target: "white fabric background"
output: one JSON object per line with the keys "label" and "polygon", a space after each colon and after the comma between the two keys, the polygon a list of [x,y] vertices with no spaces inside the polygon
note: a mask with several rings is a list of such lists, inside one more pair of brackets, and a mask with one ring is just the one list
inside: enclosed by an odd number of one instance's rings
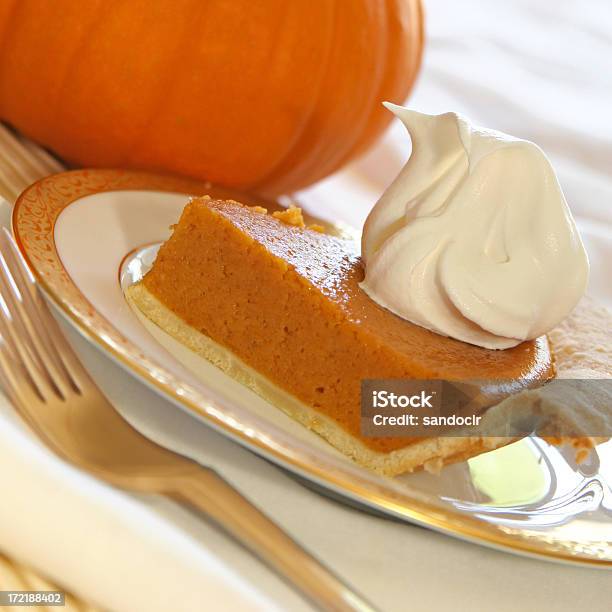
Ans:
{"label": "white fabric background", "polygon": [[[597,258],[612,238],[612,3],[608,0],[425,0],[427,33],[427,43],[421,75],[407,104],[419,111],[435,114],[450,111],[463,113],[476,123],[536,142],[547,153],[556,169],[568,202],[580,226],[586,246],[592,258]],[[397,121],[380,144],[364,157],[339,174],[300,194],[299,199],[314,206],[320,212],[358,224],[362,223],[375,200],[395,176],[409,155],[410,143],[403,127]],[[602,299],[612,306],[612,283],[606,266],[592,266],[592,277]]]}
{"label": "white fabric background", "polygon": [[[605,0],[427,0],[428,44],[422,75],[409,105],[424,112],[461,111],[479,123],[536,141],[548,153],[557,168],[569,202],[580,223],[593,263],[593,293],[611,302],[609,265],[612,227],[612,125],[609,109],[612,98],[612,3]],[[307,609],[289,589],[218,532],[170,502],[125,495],[71,469],[41,448],[2,401],[0,407],[0,548],[38,567],[70,588],[112,609],[129,612],[263,609]],[[611,574],[550,564],[500,553],[409,526],[372,517],[341,506],[308,491],[270,465],[206,429],[149,392],[72,334],[80,353],[112,400],[147,434],[217,467],[231,482],[386,611],[425,610],[608,610],[612,592]],[[408,138],[396,124],[376,149],[340,174],[299,195],[300,199],[324,215],[359,224],[379,194],[394,176],[409,153]]]}

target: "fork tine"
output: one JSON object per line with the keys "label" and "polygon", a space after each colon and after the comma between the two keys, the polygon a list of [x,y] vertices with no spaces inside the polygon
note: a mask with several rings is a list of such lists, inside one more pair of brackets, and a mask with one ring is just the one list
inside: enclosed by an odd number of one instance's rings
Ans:
{"label": "fork tine", "polygon": [[0,291],[8,312],[0,316],[0,330],[8,347],[10,338],[10,346],[14,354],[22,365],[35,386],[38,394],[44,401],[50,394],[55,392],[52,382],[52,378],[48,373],[43,359],[32,341],[31,326],[22,312],[19,299],[15,294],[15,290],[12,286],[10,274],[7,269],[4,257],[0,253]]}
{"label": "fork tine", "polygon": [[4,335],[0,333],[0,383],[5,392],[17,407],[32,405],[32,401],[44,401],[44,397],[41,396],[33,380],[29,377],[22,364],[16,360],[8,353]]}
{"label": "fork tine", "polygon": [[30,322],[29,336],[36,345],[37,352],[42,356],[50,376],[60,392],[65,397],[68,390],[66,384],[79,393],[90,380],[89,376],[74,353],[68,341],[62,332],[43,299],[28,268],[11,235],[5,227],[0,233],[0,251],[8,265],[16,286],[22,297],[22,301],[18,306],[24,318]]}
{"label": "fork tine", "polygon": [[[22,361],[43,395],[49,391],[49,385],[62,398],[66,397],[71,388],[78,391],[78,385],[73,379],[59,356],[51,334],[54,322],[40,316],[45,312],[45,308],[33,282],[23,270],[21,262],[17,258],[8,234],[5,230],[0,233],[1,244],[0,253],[1,268],[0,279],[3,297],[10,313],[13,325],[4,320],[2,325],[13,342]],[[13,327],[20,327],[19,331]],[[23,345],[26,338],[27,344]]]}
{"label": "fork tine", "polygon": [[12,359],[19,359],[19,354],[16,346],[13,341],[9,332],[8,331],[5,316],[8,316],[9,310],[3,297],[0,293],[0,308],[2,312],[0,315],[0,339],[6,343],[6,350]]}
{"label": "fork tine", "polygon": [[4,370],[8,370],[13,373],[9,384],[6,373],[0,381],[2,388],[8,391],[10,386],[15,384],[14,377],[19,376],[21,383],[25,382],[32,390],[39,400],[44,402],[46,398],[39,387],[44,386],[46,391],[49,390],[47,385],[38,385],[32,376],[25,366],[21,357],[20,351],[14,341],[5,316],[1,313],[0,318],[0,343],[2,344],[0,357],[2,360],[0,364],[0,373]]}
{"label": "fork tine", "polygon": [[1,334],[0,336],[0,384],[5,394],[20,414],[23,420],[36,430],[36,421],[32,416],[30,412],[30,408],[45,401],[39,394],[34,383],[20,362],[12,360],[6,353],[6,345]]}

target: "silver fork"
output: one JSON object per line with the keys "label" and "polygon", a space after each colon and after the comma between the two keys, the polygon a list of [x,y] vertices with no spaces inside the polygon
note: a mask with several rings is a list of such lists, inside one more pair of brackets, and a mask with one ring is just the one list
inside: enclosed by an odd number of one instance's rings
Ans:
{"label": "silver fork", "polygon": [[315,559],[214,471],[156,444],[140,434],[125,421],[103,395],[79,361],[47,307],[9,232],[3,228],[0,236],[0,380],[18,411],[42,441],[56,453],[73,464],[113,485],[132,491],[166,495],[200,510],[283,577],[322,610],[373,610],[372,606]]}

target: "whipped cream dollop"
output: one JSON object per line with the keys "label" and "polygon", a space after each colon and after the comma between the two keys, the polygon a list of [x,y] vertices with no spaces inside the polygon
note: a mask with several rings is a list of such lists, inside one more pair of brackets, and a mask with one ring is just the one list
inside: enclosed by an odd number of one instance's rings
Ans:
{"label": "whipped cream dollop", "polygon": [[374,207],[365,223],[362,240],[362,254],[366,271],[361,287],[372,299],[399,316],[438,333],[489,349],[506,349],[550,331],[571,312],[585,291],[588,278],[588,259],[553,168],[543,151],[534,143],[473,125],[465,118],[454,113],[428,115],[386,103],[410,132],[413,152],[402,170]]}

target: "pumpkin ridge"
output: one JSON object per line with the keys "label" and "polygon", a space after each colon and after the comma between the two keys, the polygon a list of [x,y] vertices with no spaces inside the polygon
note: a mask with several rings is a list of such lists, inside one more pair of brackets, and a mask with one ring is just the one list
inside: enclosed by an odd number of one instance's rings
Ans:
{"label": "pumpkin ridge", "polygon": [[0,45],[5,49],[0,61],[0,118],[71,163],[87,167],[126,166],[183,175],[265,193],[292,192],[320,179],[363,151],[391,120],[376,106],[379,98],[398,100],[408,89],[421,60],[422,34],[420,0],[331,0],[317,3],[310,0],[231,0],[154,0],[106,0],[66,3],[63,10],[37,0],[0,0]]}
{"label": "pumpkin ridge", "polygon": [[[360,113],[358,123],[354,127],[351,134],[351,140],[346,142],[342,154],[335,150],[333,157],[330,155],[323,168],[317,167],[319,160],[313,161],[306,170],[306,177],[311,177],[313,182],[319,179],[315,178],[322,174],[327,175],[332,173],[343,164],[346,159],[350,159],[363,131],[369,125],[372,109],[375,105],[379,89],[384,79],[385,72],[379,65],[377,68],[377,84],[372,86],[372,91],[369,95],[370,99],[363,104],[363,111],[369,107],[370,111]],[[379,57],[387,57],[388,39],[389,31],[385,29],[384,34],[376,37],[383,40],[376,52]],[[386,26],[387,19],[383,20]],[[385,1],[385,14],[387,5]]]}
{"label": "pumpkin ridge", "polygon": [[[414,86],[414,82],[418,74],[422,59],[424,32],[424,13],[423,4],[420,0],[413,5],[415,9],[414,14],[410,14],[410,21],[418,23],[418,38],[410,37],[411,50],[417,49],[417,54],[405,52],[411,61],[406,67],[406,81],[409,86],[398,100],[395,95],[388,95],[382,92],[388,84],[386,81],[397,82],[399,75],[389,73],[402,73],[392,64],[388,64],[385,76],[381,81],[377,96],[380,102],[373,105],[368,121],[368,126],[374,123],[377,115],[383,114],[385,119],[375,122],[383,125],[383,129],[387,128],[392,119],[391,115],[382,108],[382,101],[388,101],[403,104]],[[372,142],[372,135],[373,129],[361,134],[360,139],[353,150],[345,158],[341,159],[338,165],[333,171],[337,170],[345,164],[363,154],[369,147]],[[388,10],[389,3],[393,0],[384,0],[387,7],[387,21],[388,33],[394,30],[388,25],[396,16],[392,11]],[[397,40],[391,35],[392,46],[387,53],[396,54]]]}
{"label": "pumpkin ridge", "polygon": [[[163,79],[158,79],[165,82],[158,86],[156,101],[151,104],[149,111],[149,118],[143,122],[141,129],[133,136],[132,141],[124,155],[123,160],[123,165],[130,167],[137,167],[138,163],[132,163],[132,157],[138,145],[144,140],[143,135],[147,134],[153,123],[157,117],[157,113],[162,106],[166,93],[179,76],[178,71],[172,70],[172,61],[168,61],[167,69]],[[176,45],[175,55],[178,60],[182,56],[180,52],[197,44],[197,36],[191,35],[186,35],[184,31],[182,36],[179,39],[179,44]],[[203,19],[202,15],[198,15],[198,21],[185,21],[185,30],[197,29],[197,26]],[[192,0],[191,6],[200,6],[199,0]],[[201,6],[206,6],[206,3],[202,3]]]}
{"label": "pumpkin ridge", "polygon": [[[414,50],[422,48],[422,31],[423,21],[420,1],[399,5],[405,7],[405,20],[409,25],[409,31],[413,31],[416,24],[419,35],[417,38],[396,36],[398,31],[402,34],[404,21],[396,16],[399,10],[396,0],[384,0],[384,13],[376,30],[385,42],[375,52],[379,58],[385,58],[383,69],[378,71],[377,84],[373,86],[374,91],[359,117],[359,123],[351,134],[350,145],[346,145],[347,138],[343,139],[345,144],[343,153],[339,157],[337,152],[322,163],[318,154],[321,149],[326,147],[326,141],[320,137],[314,139],[318,146],[310,147],[308,157],[304,156],[298,167],[289,160],[276,167],[261,181],[255,186],[255,190],[267,196],[273,197],[283,193],[290,189],[298,189],[314,182],[336,171],[346,163],[362,154],[375,138],[391,121],[392,117],[382,106],[382,101],[389,98],[403,103],[411,88],[412,82],[420,64],[420,56],[413,62],[398,60],[406,57],[409,61],[414,55]],[[403,90],[400,95],[383,93],[391,88]],[[374,122],[376,129],[371,128]]]}
{"label": "pumpkin ridge", "polygon": [[[291,165],[291,160],[298,157],[301,148],[313,122],[317,106],[316,103],[311,105],[307,118],[302,124],[299,132],[292,145],[287,151],[285,155],[272,167],[266,175],[262,177],[251,187],[254,192],[265,192],[264,187],[268,188],[276,181],[278,173],[282,173],[283,166]],[[338,14],[337,7],[337,1],[330,4],[331,8],[330,18],[333,23],[326,41],[325,59],[324,64],[326,67],[325,71],[321,73],[317,86],[317,94],[313,99],[318,100],[321,91],[328,75],[329,67],[329,59],[333,45],[333,33]]]}
{"label": "pumpkin ridge", "polygon": [[57,123],[62,114],[63,108],[61,102],[63,98],[63,93],[67,88],[67,86],[70,81],[70,77],[76,58],[86,45],[91,34],[101,22],[100,15],[106,8],[103,1],[98,3],[92,12],[89,27],[82,30],[80,40],[74,47],[70,59],[66,64],[65,70],[61,78],[61,83],[57,89],[56,98],[49,106],[49,116],[48,120],[50,124]]}
{"label": "pumpkin ridge", "polygon": [[[306,134],[311,120],[316,110],[316,105],[311,103],[306,114],[302,118],[298,127],[294,129],[294,133],[290,142],[281,156],[279,156],[275,164],[273,165],[272,170],[284,164],[286,160],[294,156],[301,145],[304,134]],[[332,24],[326,39],[325,51],[320,59],[321,64],[327,66],[327,61],[329,56],[331,45],[331,41],[333,34],[333,21],[335,18],[335,3],[331,3],[332,10],[331,14]],[[249,186],[251,190],[257,193],[257,185],[266,182],[271,172],[269,169],[266,173]],[[316,86],[317,91],[321,90],[324,80],[324,72],[320,71]],[[284,16],[284,21],[287,21],[288,12],[285,10]],[[316,99],[316,95],[312,94],[312,99]],[[288,2],[285,7],[290,6]],[[328,22],[330,17],[328,14]]]}

